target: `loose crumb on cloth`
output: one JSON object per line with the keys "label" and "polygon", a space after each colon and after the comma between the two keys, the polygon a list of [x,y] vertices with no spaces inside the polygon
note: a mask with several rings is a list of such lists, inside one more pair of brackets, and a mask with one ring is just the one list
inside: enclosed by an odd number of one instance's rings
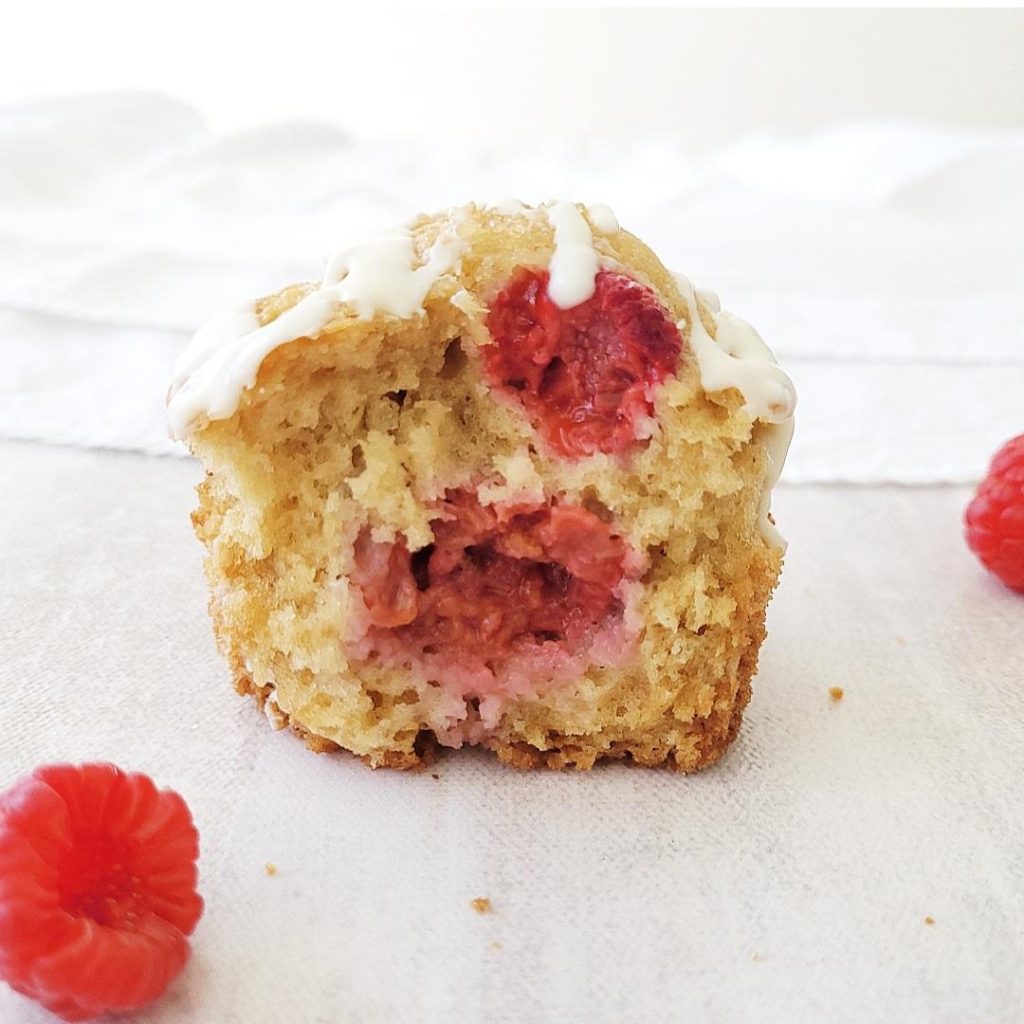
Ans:
{"label": "loose crumb on cloth", "polygon": [[492,906],[490,899],[485,897],[478,897],[471,900],[471,905],[476,912],[480,914],[486,914],[494,912]]}
{"label": "loose crumb on cloth", "polygon": [[935,919],[929,915],[924,917],[924,925],[935,925]]}
{"label": "loose crumb on cloth", "polygon": [[842,687],[837,686],[829,687],[829,694],[831,699],[836,702],[841,701],[844,696],[844,691]]}
{"label": "loose crumb on cloth", "polygon": [[276,864],[272,862],[267,862],[264,869],[265,873],[268,877],[273,877],[277,875],[278,871]]}

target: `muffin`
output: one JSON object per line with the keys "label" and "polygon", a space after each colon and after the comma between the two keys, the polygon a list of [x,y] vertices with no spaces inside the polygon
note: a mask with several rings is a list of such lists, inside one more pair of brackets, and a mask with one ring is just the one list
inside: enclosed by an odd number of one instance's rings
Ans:
{"label": "muffin", "polygon": [[768,508],[791,436],[795,391],[755,331],[664,265],[605,208],[560,202],[534,208],[509,202],[424,216],[346,248],[331,259],[320,282],[296,285],[218,317],[201,329],[179,362],[168,400],[169,425],[206,467],[193,524],[204,546],[214,630],[239,692],[253,696],[276,727],[290,726],[316,751],[348,749],[373,767],[420,767],[441,748],[480,745],[512,767],[587,768],[606,758],[691,772],[718,760],[737,733],[765,632],[765,609],[781,570],[783,547]]}

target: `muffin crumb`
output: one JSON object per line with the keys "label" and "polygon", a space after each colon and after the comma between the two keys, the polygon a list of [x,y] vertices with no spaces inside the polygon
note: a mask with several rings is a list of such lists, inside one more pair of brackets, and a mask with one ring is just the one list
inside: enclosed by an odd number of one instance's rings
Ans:
{"label": "muffin crumb", "polygon": [[[214,629],[241,694],[255,694],[274,728],[289,726],[317,753],[348,749],[372,768],[424,768],[437,748],[483,747],[512,769],[587,770],[606,759],[691,773],[718,761],[738,733],[765,632],[764,611],[781,571],[783,543],[767,517],[770,493],[791,435],[792,385],[744,322],[721,314],[628,233],[601,234],[592,295],[563,310],[546,293],[559,262],[558,217],[584,217],[571,203],[501,214],[472,204],[398,229],[403,256],[377,292],[339,300],[333,269],[322,284],[291,286],[254,304],[238,338],[219,320],[179,365],[170,397],[172,426],[206,466],[192,525],[205,547]],[[518,347],[519,312],[540,302],[554,346],[580,317],[600,344],[524,362]],[[594,406],[595,360],[613,334],[629,351],[625,364],[609,348],[601,402]],[[724,357],[718,329],[743,334],[747,362]],[[249,384],[226,373],[244,352]],[[374,266],[374,247],[357,247],[349,256]],[[463,642],[486,623],[487,644]]]}
{"label": "muffin crumb", "polygon": [[935,925],[935,919],[929,915],[924,917],[924,925]]}
{"label": "muffin crumb", "polygon": [[844,691],[842,687],[834,686],[829,688],[829,694],[832,701],[837,702],[842,700],[844,696]]}
{"label": "muffin crumb", "polygon": [[278,874],[278,870],[276,865],[272,862],[267,862],[264,869],[265,873],[268,877],[274,877]]}
{"label": "muffin crumb", "polygon": [[474,910],[480,914],[487,914],[492,913],[492,905],[490,899],[485,897],[477,897],[472,900],[471,904]]}

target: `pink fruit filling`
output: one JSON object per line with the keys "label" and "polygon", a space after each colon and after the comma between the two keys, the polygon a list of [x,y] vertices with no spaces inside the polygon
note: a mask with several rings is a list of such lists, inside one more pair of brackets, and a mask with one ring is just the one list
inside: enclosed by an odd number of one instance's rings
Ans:
{"label": "pink fruit filling", "polygon": [[596,274],[594,296],[574,307],[561,310],[548,295],[549,271],[520,268],[492,303],[486,323],[494,343],[483,348],[485,370],[493,388],[521,403],[537,431],[559,455],[571,459],[599,452],[624,454],[649,435],[654,409],[651,390],[677,369],[682,343],[678,329],[652,290],[620,273],[602,271]]}
{"label": "pink fruit filling", "polygon": [[523,669],[562,671],[601,658],[606,664],[621,656],[626,645],[622,627],[624,583],[636,576],[635,562],[626,543],[602,518],[585,508],[570,504],[482,506],[469,491],[448,491],[432,524],[434,543],[412,554],[402,539],[380,544],[365,529],[356,540],[352,581],[359,588],[366,611],[365,635],[358,639],[356,655],[415,664],[441,676],[436,681],[464,696],[521,689]]}

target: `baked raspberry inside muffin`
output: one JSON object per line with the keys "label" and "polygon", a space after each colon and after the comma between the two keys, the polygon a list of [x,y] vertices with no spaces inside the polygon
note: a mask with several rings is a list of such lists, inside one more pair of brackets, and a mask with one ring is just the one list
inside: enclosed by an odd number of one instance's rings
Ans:
{"label": "baked raspberry inside muffin", "polygon": [[561,310],[548,294],[549,272],[522,267],[491,304],[486,323],[494,343],[484,348],[486,373],[492,386],[516,393],[541,436],[559,454],[568,458],[600,452],[625,453],[641,438],[653,419],[653,388],[677,367],[682,343],[678,329],[653,292],[621,272],[598,271],[592,297],[569,309]]}
{"label": "baked raspberry inside muffin", "polygon": [[346,748],[373,765],[416,766],[437,747],[483,744],[513,766],[588,767],[605,757],[692,770],[716,760],[736,733],[764,632],[764,610],[780,571],[783,547],[768,515],[769,496],[791,435],[793,388],[753,330],[667,270],[605,210],[560,203],[541,207],[472,205],[391,230],[338,254],[315,285],[299,285],[218,318],[202,330],[182,358],[169,399],[169,423],[207,467],[194,526],[206,547],[214,626],[239,690],[255,694],[277,724],[290,723],[316,749]]}

